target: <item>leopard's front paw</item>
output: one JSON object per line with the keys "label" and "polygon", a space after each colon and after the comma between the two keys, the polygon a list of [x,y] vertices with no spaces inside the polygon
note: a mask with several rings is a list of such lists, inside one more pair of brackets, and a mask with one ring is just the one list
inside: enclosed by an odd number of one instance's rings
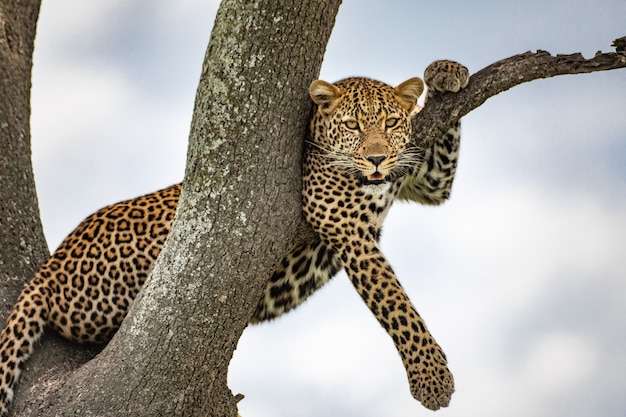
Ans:
{"label": "leopard's front paw", "polygon": [[454,378],[447,366],[447,362],[445,356],[439,346],[431,348],[424,352],[425,356],[421,358],[420,364],[414,372],[412,372],[409,378],[411,389],[411,393],[415,399],[421,402],[424,407],[433,410],[437,410],[442,407],[447,407],[454,391]]}
{"label": "leopard's front paw", "polygon": [[469,81],[469,72],[467,68],[461,64],[450,60],[439,60],[430,64],[426,69],[424,75],[424,80],[429,89],[441,92],[457,92],[467,86]]}

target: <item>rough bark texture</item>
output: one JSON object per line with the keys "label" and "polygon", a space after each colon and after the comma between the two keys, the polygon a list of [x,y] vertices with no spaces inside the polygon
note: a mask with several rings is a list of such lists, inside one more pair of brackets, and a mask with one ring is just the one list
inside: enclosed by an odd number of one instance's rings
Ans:
{"label": "rough bark texture", "polygon": [[558,75],[587,73],[598,71],[626,68],[626,36],[612,42],[617,52],[611,53],[597,53],[592,59],[586,59],[579,53],[552,56],[547,51],[528,52],[516,55],[496,62],[484,68],[471,76],[467,88],[455,94],[446,94],[438,96],[429,100],[426,106],[413,120],[413,139],[418,143],[428,144],[445,132],[452,122],[458,120],[474,109],[480,106],[488,99],[517,85],[538,79],[554,77]]}
{"label": "rough bark texture", "polygon": [[30,94],[33,45],[40,1],[34,0],[22,2],[0,2],[0,247],[2,251],[0,259],[0,317],[3,324],[10,308],[21,290],[26,279],[32,276],[41,263],[47,258],[48,254],[41,224],[30,156]]}
{"label": "rough bark texture", "polygon": [[238,340],[256,306],[273,268],[293,243],[300,225],[300,158],[311,104],[307,96],[307,86],[317,75],[340,1],[255,1],[225,0],[220,7],[207,52],[196,99],[183,192],[175,224],[150,278],[118,333],[101,354],[65,379],[48,383],[45,401],[36,401],[14,415],[71,416],[223,416],[236,414],[235,401],[226,384],[227,368]]}

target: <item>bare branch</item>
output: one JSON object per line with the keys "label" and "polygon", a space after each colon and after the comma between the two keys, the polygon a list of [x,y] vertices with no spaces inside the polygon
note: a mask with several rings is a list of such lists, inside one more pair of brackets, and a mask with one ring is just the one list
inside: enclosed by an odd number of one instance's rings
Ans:
{"label": "bare branch", "polygon": [[538,79],[567,74],[577,74],[626,68],[626,36],[612,42],[617,52],[607,53],[597,52],[593,58],[585,59],[580,53],[552,56],[547,51],[528,52],[516,55],[496,62],[484,68],[471,76],[467,88],[456,94],[439,94],[429,100],[424,109],[413,118],[413,140],[424,146],[443,134],[451,124],[482,104],[489,98],[520,84]]}

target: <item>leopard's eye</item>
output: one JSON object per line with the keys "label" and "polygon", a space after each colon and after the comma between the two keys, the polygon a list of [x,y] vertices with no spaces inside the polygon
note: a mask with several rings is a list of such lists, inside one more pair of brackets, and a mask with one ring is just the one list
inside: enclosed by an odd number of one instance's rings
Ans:
{"label": "leopard's eye", "polygon": [[359,130],[359,125],[357,121],[355,120],[345,120],[344,123],[345,127],[350,130]]}
{"label": "leopard's eye", "polygon": [[387,128],[391,128],[396,127],[399,121],[399,118],[391,117],[393,118],[388,118],[385,122],[385,127]]}

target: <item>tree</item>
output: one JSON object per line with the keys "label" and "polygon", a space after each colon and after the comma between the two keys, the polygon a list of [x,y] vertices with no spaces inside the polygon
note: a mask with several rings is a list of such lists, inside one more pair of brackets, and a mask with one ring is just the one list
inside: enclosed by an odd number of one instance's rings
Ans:
{"label": "tree", "polygon": [[[211,410],[214,416],[232,412],[232,399],[225,385],[225,370],[232,351],[274,262],[284,253],[287,245],[279,243],[292,241],[302,226],[299,222],[299,160],[282,155],[299,155],[300,138],[304,135],[308,106],[305,91],[309,81],[316,76],[338,4],[276,4],[273,11],[255,9],[253,4],[223,3],[209,47],[197,98],[183,198],[177,226],[146,289],[122,329],[103,354],[63,382],[53,396],[57,399],[46,402],[50,414],[72,409],[100,415],[128,412],[130,403],[148,414],[155,412],[175,414],[166,407],[179,405],[182,409]],[[191,350],[173,361],[153,367],[144,365],[156,358],[168,358],[177,347]],[[172,386],[163,387],[161,376],[170,374],[174,366],[178,376],[188,373],[199,380],[193,387],[188,377],[166,379]],[[129,366],[118,369],[121,375],[108,372],[107,362],[127,357]],[[128,386],[138,386],[134,376],[151,389],[133,390],[130,398],[119,402],[117,388],[128,396]],[[140,352],[160,344],[153,340],[166,340],[163,353],[151,351],[148,357]],[[272,206],[280,208],[284,218],[292,218],[292,223],[285,223],[270,215]],[[146,317],[163,316],[164,304],[175,306],[162,322],[150,321]],[[240,207],[241,195],[258,197],[254,206]],[[87,381],[94,381],[94,373],[102,386],[82,393]],[[206,279],[203,271],[216,271],[207,285],[199,286],[195,280]],[[295,48],[289,28],[303,28]],[[285,111],[278,118],[271,108],[263,108],[263,103],[272,103]],[[81,394],[73,403],[67,400],[78,385]],[[230,220],[240,215],[241,228],[233,227]],[[241,137],[242,129],[248,141],[231,142],[233,137]],[[232,246],[244,248],[242,254],[227,251]],[[181,393],[180,403],[175,403],[162,388],[175,398]],[[272,125],[272,138],[267,138],[268,125]],[[264,129],[259,128],[252,120],[261,120]],[[275,96],[275,85],[285,86]],[[205,385],[214,388],[210,395],[204,390]],[[198,368],[197,357],[207,359]],[[185,259],[177,257],[178,252],[189,254]],[[240,161],[257,161],[254,167]],[[234,287],[249,288],[246,292],[236,291]],[[454,118],[462,114],[446,110]],[[327,7],[326,11],[314,10],[316,6]],[[289,51],[284,55],[281,46],[288,46]],[[148,395],[157,393],[161,402]],[[317,25],[324,26],[321,37]],[[214,342],[211,348],[206,344],[210,339]],[[269,43],[267,33],[275,37]],[[86,405],[95,405],[91,412]],[[151,372],[136,372],[145,368]],[[110,377],[115,383],[106,383]]]}
{"label": "tree", "polygon": [[[179,217],[181,234],[173,232],[159,264],[154,269],[151,282],[145,288],[148,302],[137,300],[136,306],[145,306],[128,316],[127,325],[98,357],[80,369],[56,388],[46,405],[44,414],[119,415],[125,414],[160,415],[233,415],[235,410],[233,398],[226,386],[226,369],[237,341],[257,303],[259,291],[267,280],[274,264],[286,251],[300,230],[299,159],[283,156],[301,154],[304,134],[311,105],[306,98],[308,84],[317,76],[339,1],[277,2],[224,1],[220,7],[208,49],[199,87],[189,149],[189,159]],[[174,302],[179,306],[166,315],[167,323],[141,319],[169,309],[160,302]],[[75,396],[77,386],[88,387],[96,377],[103,385]],[[293,220],[289,223],[270,214],[280,211]],[[150,365],[156,357],[169,359],[158,366]],[[245,293],[236,292],[236,287],[253,289]],[[244,248],[245,254],[231,251],[233,247]],[[296,28],[302,33],[295,38],[291,34]],[[111,360],[126,365],[111,367]],[[158,346],[164,348],[160,353],[153,350]],[[181,279],[171,279],[174,271]],[[189,253],[184,260],[179,253]]]}

